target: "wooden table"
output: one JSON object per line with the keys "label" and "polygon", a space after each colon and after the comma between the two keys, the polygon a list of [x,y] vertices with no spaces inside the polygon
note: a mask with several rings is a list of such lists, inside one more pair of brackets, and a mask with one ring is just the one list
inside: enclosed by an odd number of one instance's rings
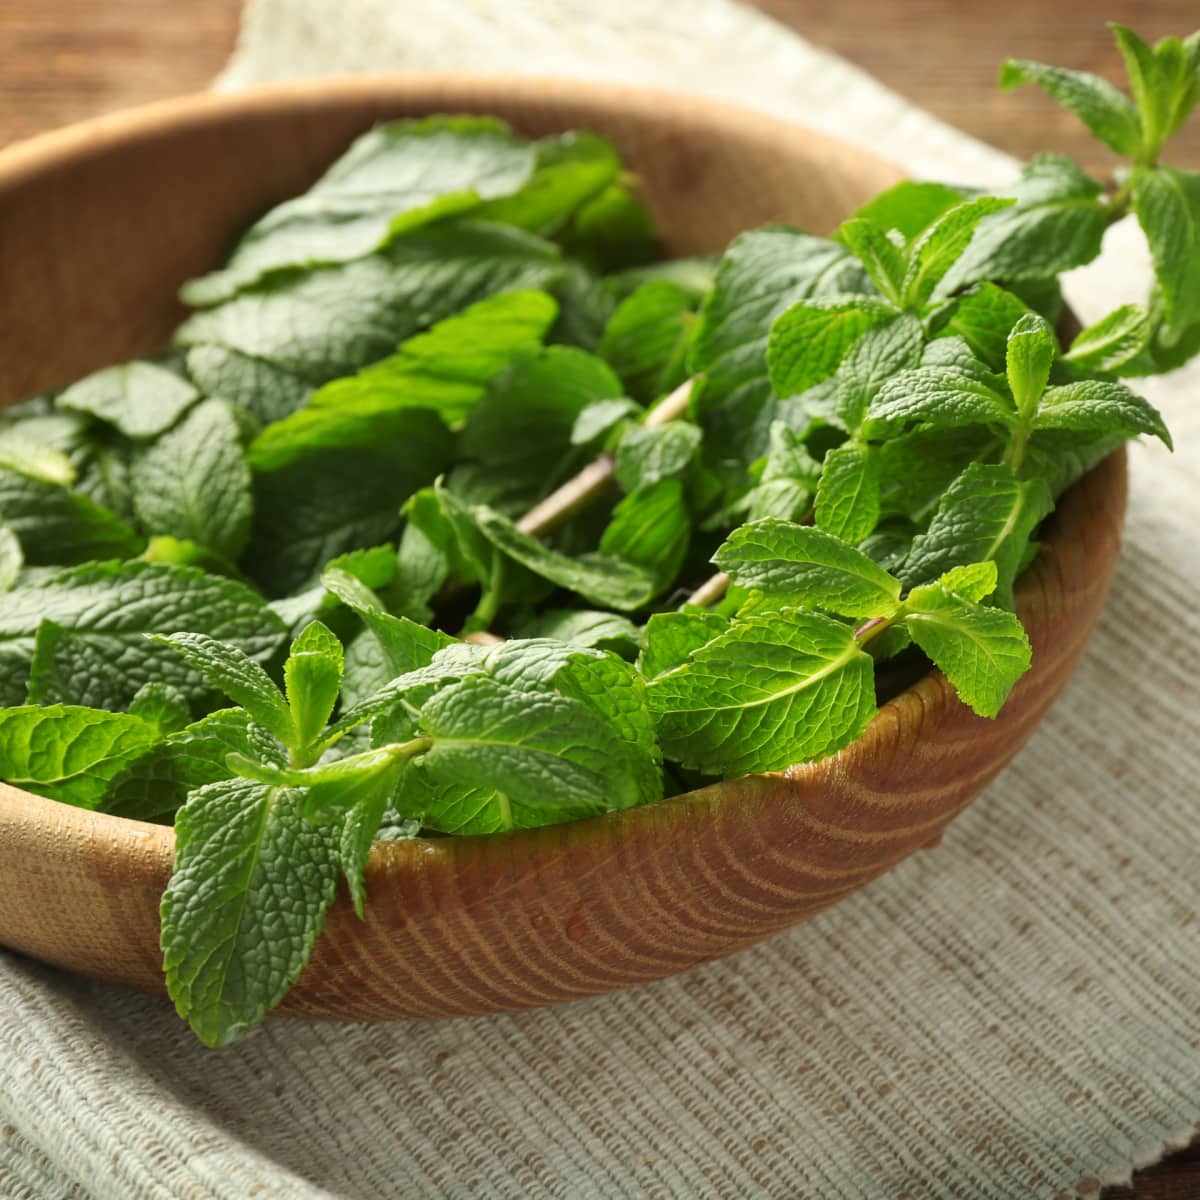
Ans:
{"label": "wooden table", "polygon": [[[1105,175],[1115,160],[1069,115],[1030,87],[1004,96],[993,82],[1002,55],[1026,57],[1097,72],[1123,84],[1120,61],[1096,8],[1085,0],[1011,0],[991,5],[963,0],[759,0],[757,5],[815,42],[850,59],[914,102],[959,127],[1022,158],[1046,149],[1065,152],[1096,174]],[[227,59],[234,43],[241,0],[0,0],[0,145],[90,116],[204,87]],[[1134,1187],[1105,1189],[1104,1200],[1196,1200],[1200,1195],[1200,1138],[1190,1148],[1135,1176]],[[1196,0],[1108,0],[1103,13],[1152,39],[1167,33],[1186,34],[1200,23]],[[1169,156],[1176,165],[1200,169],[1200,119],[1194,119]]]}

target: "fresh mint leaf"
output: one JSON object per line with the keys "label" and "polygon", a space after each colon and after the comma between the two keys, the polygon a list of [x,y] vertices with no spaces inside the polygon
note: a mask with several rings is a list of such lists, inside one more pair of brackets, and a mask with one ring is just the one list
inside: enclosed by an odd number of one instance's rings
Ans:
{"label": "fresh mint leaf", "polygon": [[594,401],[587,405],[579,414],[572,428],[570,441],[573,446],[596,446],[603,442],[623,421],[640,417],[644,411],[640,406],[626,397]]}
{"label": "fresh mint leaf", "polygon": [[1167,135],[1167,109],[1171,98],[1163,80],[1161,66],[1152,50],[1133,30],[1111,21],[1109,27],[1123,56],[1141,127],[1141,149],[1147,158],[1153,160]]}
{"label": "fresh mint leaf", "polygon": [[937,182],[904,180],[883,191],[856,211],[855,217],[866,219],[886,230],[896,229],[908,242],[913,240],[950,209],[961,203],[967,197],[962,190]]}
{"label": "fresh mint leaf", "polygon": [[515,229],[482,222],[454,221],[438,224],[396,239],[385,251],[338,266],[289,271],[226,302],[193,315],[175,333],[176,346],[186,351],[189,374],[202,390],[246,407],[265,423],[280,419],[301,405],[313,389],[391,354],[399,343],[478,300],[506,290],[543,289],[562,277],[561,258],[553,245]]}
{"label": "fresh mint leaf", "polygon": [[135,456],[132,471],[133,504],[139,521],[148,532],[190,540],[234,561],[246,546],[252,514],[251,476],[241,445],[238,425],[228,405],[214,398],[192,408],[182,420]]}
{"label": "fresh mint leaf", "polygon": [[643,202],[621,180],[611,183],[579,207],[566,227],[558,236],[565,253],[597,272],[604,273],[641,265],[654,259],[657,246],[654,224]]}
{"label": "fresh mint leaf", "polygon": [[1103,187],[1064,156],[1040,155],[1024,166],[1016,183],[997,191],[1016,200],[1015,206],[993,215],[980,225],[969,247],[943,279],[938,294],[947,296],[967,285],[986,280],[1009,282],[1044,279],[1093,260],[1099,254],[1101,241],[1108,222],[1108,213],[1100,201]]}
{"label": "fresh mint leaf", "polygon": [[724,633],[693,652],[687,662],[648,681],[649,702],[657,717],[660,740],[668,757],[693,770],[728,775],[781,770],[792,764],[828,756],[859,737],[875,712],[873,660],[859,648],[851,628],[820,614],[786,610],[737,621]]}
{"label": "fresh mint leaf", "polygon": [[852,440],[826,453],[815,501],[815,523],[818,528],[853,545],[862,541],[871,533],[878,521],[881,507],[881,465],[877,447]]}
{"label": "fresh mint leaf", "polygon": [[788,521],[799,520],[810,510],[822,469],[821,465],[808,452],[802,439],[783,421],[774,421],[771,426],[768,451],[763,462],[758,484],[749,495],[748,520],[755,521],[767,517],[773,517]]}
{"label": "fresh mint leaf", "polygon": [[57,407],[95,417],[109,424],[126,437],[136,440],[156,437],[168,430],[201,397],[198,389],[174,371],[148,361],[136,360],[121,365],[105,368],[88,376],[64,390],[56,399]]}
{"label": "fresh mint leaf", "polygon": [[700,451],[703,435],[697,426],[685,420],[673,420],[657,426],[631,425],[623,433],[616,447],[615,477],[619,486],[627,493],[651,486],[663,480],[680,478],[686,473]]}
{"label": "fresh mint leaf", "polygon": [[69,487],[76,482],[76,473],[71,461],[62,451],[32,439],[18,427],[14,429],[0,430],[0,469],[16,473],[36,481]]}
{"label": "fresh mint leaf", "polygon": [[240,708],[219,710],[175,732],[170,733],[114,776],[98,808],[113,815],[149,822],[170,821],[191,790],[232,777],[225,759],[234,752],[282,763],[281,750],[266,733],[251,723],[247,713]]}
{"label": "fresh mint leaf", "polygon": [[907,265],[906,253],[903,245],[893,240],[883,226],[860,216],[844,223],[833,235],[859,259],[878,292],[897,309],[903,305],[903,288]]}
{"label": "fresh mint leaf", "polygon": [[1160,336],[1168,346],[1179,338],[1187,327],[1200,320],[1200,172],[1184,171],[1168,167],[1138,167],[1132,173],[1132,205],[1149,245],[1162,301],[1164,320]]}
{"label": "fresh mint leaf", "polygon": [[515,636],[525,639],[549,639],[563,642],[571,646],[609,650],[626,657],[632,657],[641,645],[641,631],[632,621],[620,615],[602,611],[582,609],[552,609],[533,618],[516,629]]}
{"label": "fresh mint leaf", "polygon": [[976,562],[995,561],[998,570],[997,598],[1008,608],[1014,603],[1012,589],[1032,532],[1054,505],[1047,485],[1040,479],[1021,481],[1009,465],[973,463],[948,487],[926,531],[914,539],[912,550],[899,575],[910,586],[932,583],[950,569]]}
{"label": "fresh mint leaf", "polygon": [[975,285],[954,301],[944,327],[944,336],[958,336],[965,340],[972,353],[992,371],[1003,371],[1005,367],[1008,336],[1011,330],[1030,310],[1023,301],[1011,292],[993,283],[985,281]]}
{"label": "fresh mint leaf", "polygon": [[665,279],[646,282],[619,304],[605,328],[598,351],[616,371],[629,395],[645,404],[669,392],[687,378],[686,360],[689,343],[695,327],[697,298],[693,291]]}
{"label": "fresh mint leaf", "polygon": [[114,775],[158,740],[158,729],[139,717],[124,713],[112,713],[84,707],[57,704],[43,707],[37,705],[0,709],[0,777],[13,786],[78,807],[93,809],[100,803]]}
{"label": "fresh mint leaf", "polygon": [[714,556],[713,562],[730,576],[735,584],[752,591],[762,591],[778,603],[822,608],[839,615],[857,617],[891,616],[899,605],[901,583],[860,551],[827,531],[769,519],[740,527],[733,532]]}
{"label": "fresh mint leaf", "polygon": [[975,602],[981,601],[994,592],[999,582],[998,568],[994,561],[986,561],[953,568],[938,579],[937,585],[966,599]]}
{"label": "fresh mint leaf", "polygon": [[941,366],[923,366],[896,374],[883,386],[870,406],[863,424],[863,432],[869,438],[889,437],[912,425],[945,429],[976,425],[1006,428],[1014,425],[1016,414],[1012,401],[995,388],[954,368]]}
{"label": "fresh mint leaf", "polygon": [[365,904],[366,900],[365,871],[370,852],[380,830],[403,763],[394,765],[391,772],[384,772],[369,780],[363,780],[355,789],[354,802],[347,813],[340,832],[338,850],[340,863],[356,912],[360,919],[365,919]]}
{"label": "fresh mint leaf", "polygon": [[0,593],[7,591],[17,582],[24,563],[24,558],[19,540],[13,530],[4,524],[0,524]]}
{"label": "fresh mint leaf", "polygon": [[344,667],[344,652],[340,640],[320,621],[312,621],[292,644],[284,669],[285,692],[296,744],[307,748],[316,741],[330,719],[340,692]]}
{"label": "fresh mint leaf", "polygon": [[1034,83],[1060,104],[1078,116],[1093,134],[1121,156],[1132,157],[1138,153],[1142,138],[1142,130],[1137,110],[1126,96],[1106,80],[1092,74],[1020,59],[1007,59],[1001,68],[999,79],[1001,89],[1008,91],[1024,83]]}
{"label": "fresh mint leaf", "polygon": [[804,301],[794,305],[775,320],[771,327],[767,356],[771,384],[776,394],[783,396],[800,394],[832,375],[855,342],[869,330],[891,319],[896,312],[889,304],[863,296]]}
{"label": "fresh mint leaf", "polygon": [[16,588],[6,594],[0,608],[0,694],[7,703],[21,703],[37,630],[43,620],[50,619],[90,644],[99,656],[120,666],[131,693],[150,681],[161,681],[177,687],[192,700],[205,699],[209,687],[174,651],[147,639],[145,633],[201,632],[260,661],[268,659],[283,642],[283,625],[259,597],[244,585],[191,568],[136,562],[87,564]]}
{"label": "fresh mint leaf", "polygon": [[944,673],[962,700],[979,716],[996,717],[1018,679],[1030,668],[1032,648],[1017,616],[1001,609],[981,606],[937,583],[916,589],[907,597],[905,623],[914,641]]}
{"label": "fresh mint leaf", "polygon": [[9,470],[0,469],[0,517],[20,542],[25,562],[31,565],[71,565],[92,560],[131,558],[140,552],[145,542],[128,523],[86,497],[60,484],[47,482]]}
{"label": "fresh mint leaf", "polygon": [[903,306],[913,311],[920,311],[932,298],[937,287],[962,257],[983,220],[1012,205],[1012,199],[990,196],[982,196],[961,203],[946,211],[931,224],[913,244],[902,286]]}
{"label": "fresh mint leaf", "polygon": [[1058,352],[1057,342],[1049,323],[1038,314],[1030,313],[1022,316],[1012,328],[1007,339],[1006,370],[1009,386],[1015,401],[1018,413],[1023,420],[1028,420],[1036,409],[1048,382],[1050,371]]}
{"label": "fresh mint leaf", "polygon": [[846,430],[852,434],[857,433],[871,403],[884,383],[899,371],[916,366],[920,359],[924,338],[921,322],[912,314],[903,314],[870,329],[855,342],[841,362],[836,373],[836,416]]}
{"label": "fresh mint leaf", "polygon": [[335,893],[339,868],[338,829],[308,823],[300,813],[301,792],[231,778],[192,791],[177,817],[175,866],[161,905],[163,959],[168,991],[178,1010],[206,1046],[222,1046],[256,1023],[280,1001],[306,964]]}
{"label": "fresh mint leaf", "polygon": [[302,744],[292,713],[282,694],[260,665],[238,648],[200,633],[177,633],[155,636],[156,641],[175,650],[192,668],[212,685],[247,710],[251,717],[287,746],[296,747]]}
{"label": "fresh mint leaf", "polygon": [[38,628],[34,643],[26,700],[31,704],[47,705],[60,704],[116,711],[127,710],[137,688],[125,678],[118,663],[114,663],[88,641],[71,633],[52,620],[43,620]]}
{"label": "fresh mint leaf", "polygon": [[638,488],[619,501],[602,536],[598,549],[600,554],[637,565],[652,574],[660,591],[668,587],[677,575],[687,553],[691,535],[691,523],[682,485],[679,480],[667,478]]}
{"label": "fresh mint leaf", "polygon": [[1065,362],[1087,370],[1101,372],[1116,372],[1132,363],[1146,347],[1150,333],[1149,313],[1140,305],[1122,305],[1078,334],[1063,357]]}
{"label": "fresh mint leaf", "polygon": [[176,733],[184,729],[191,721],[190,707],[186,696],[178,689],[166,683],[152,682],[139,688],[129,705],[129,712],[140,717],[154,726],[162,736]]}
{"label": "fresh mint leaf", "polygon": [[943,429],[920,429],[885,441],[878,447],[883,485],[881,495],[881,511],[884,518],[900,516],[922,523],[936,507],[951,484],[972,462],[998,458],[1003,446],[998,437],[981,428],[968,426]]}
{"label": "fresh mint leaf", "polygon": [[642,652],[638,660],[638,668],[643,677],[649,681],[685,664],[693,653],[727,631],[730,623],[727,618],[717,613],[693,608],[680,611],[657,613],[652,616],[645,629]]}
{"label": "fresh mint leaf", "polygon": [[431,221],[477,209],[485,200],[513,195],[531,179],[535,155],[531,145],[513,137],[505,124],[491,117],[436,116],[380,124],[356,140],[345,154],[306,193],[273,208],[243,235],[224,268],[183,285],[180,298],[192,306],[218,303],[284,269],[345,262],[371,254],[392,238]]}
{"label": "fresh mint leaf", "polygon": [[1141,433],[1156,436],[1171,448],[1171,437],[1161,416],[1155,408],[1125,385],[1115,381],[1086,380],[1048,389],[1038,409],[1034,429],[1057,429],[1091,433],[1114,433],[1128,437]]}

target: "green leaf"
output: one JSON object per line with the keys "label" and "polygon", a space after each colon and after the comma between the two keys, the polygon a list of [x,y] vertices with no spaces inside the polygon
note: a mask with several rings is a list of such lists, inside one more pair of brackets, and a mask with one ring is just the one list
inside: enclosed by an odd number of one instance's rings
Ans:
{"label": "green leaf", "polygon": [[70,565],[93,560],[131,558],[140,552],[145,543],[133,528],[114,514],[86,497],[59,484],[44,482],[16,472],[0,469],[0,517],[20,542],[25,561],[31,565]]}
{"label": "green leaf", "polygon": [[5,524],[0,524],[0,593],[8,591],[17,581],[24,563],[24,557],[19,540],[13,530]]}
{"label": "green leaf", "polygon": [[769,516],[785,520],[800,520],[810,509],[822,468],[809,454],[802,439],[783,421],[774,421],[771,426],[768,453],[763,461],[758,486],[750,493],[747,519],[753,521]]}
{"label": "green leaf", "polygon": [[606,325],[600,345],[600,353],[612,366],[630,395],[646,404],[669,392],[687,378],[686,355],[696,320],[697,297],[693,291],[667,280],[655,280],[643,284],[630,296],[621,302]]}
{"label": "green leaf", "polygon": [[870,438],[889,437],[912,423],[927,427],[948,428],[980,424],[1009,429],[1017,417],[1010,399],[986,383],[968,376],[954,369],[940,366],[923,366],[899,373],[883,386],[870,406],[863,424],[863,433]]}
{"label": "green leaf", "polygon": [[896,308],[901,307],[903,300],[903,287],[907,263],[904,249],[889,237],[885,227],[865,218],[859,217],[843,223],[833,235],[859,259],[877,290]]}
{"label": "green leaf", "polygon": [[618,503],[600,541],[598,553],[635,564],[654,575],[658,590],[665,590],[675,579],[686,555],[691,535],[691,525],[682,483],[677,479],[662,479],[632,491]]}
{"label": "green leaf", "polygon": [[624,492],[630,493],[668,479],[677,479],[685,474],[700,451],[703,435],[697,426],[682,420],[673,420],[657,426],[631,425],[623,433],[616,447],[615,479]]}
{"label": "green leaf", "polygon": [[88,564],[11,590],[0,605],[0,699],[7,703],[21,703],[36,633],[42,621],[49,618],[90,644],[100,657],[119,665],[131,693],[152,680],[170,683],[194,700],[204,700],[210,687],[182,661],[175,651],[146,639],[145,633],[199,632],[229,644],[259,661],[269,658],[283,641],[284,627],[259,596],[241,584],[191,568],[136,562]]}
{"label": "green leaf", "polygon": [[1048,389],[1038,410],[1034,429],[1058,429],[1097,433],[1116,433],[1128,437],[1140,433],[1155,435],[1171,448],[1172,440],[1161,416],[1155,408],[1125,385],[1116,381],[1086,380]]}
{"label": "green leaf", "polygon": [[900,371],[918,365],[925,337],[920,321],[912,314],[902,314],[869,330],[858,339],[841,362],[836,373],[836,416],[851,435],[857,432],[871,403],[885,382]]}
{"label": "green leaf", "polygon": [[509,687],[487,678],[470,678],[440,690],[420,708],[420,732],[433,740],[432,748],[421,758],[421,768],[433,782],[466,784],[493,789],[527,806],[552,805],[580,816],[636,805],[640,797],[628,749],[614,736],[609,724],[579,700],[553,693],[531,692]]}
{"label": "green leaf", "polygon": [[818,528],[854,546],[864,540],[873,530],[879,519],[881,504],[881,463],[878,450],[867,444],[852,440],[826,453],[816,495],[815,523]]}
{"label": "green leaf", "polygon": [[582,609],[553,609],[539,614],[515,630],[515,636],[524,639],[547,639],[560,641],[574,647],[606,649],[631,658],[641,645],[641,631],[632,621],[620,615],[602,611]]}
{"label": "green leaf", "polygon": [[174,371],[147,361],[136,360],[122,365],[105,368],[68,387],[56,400],[57,407],[93,416],[109,424],[125,436],[136,440],[156,437],[171,427],[185,411],[200,399],[200,391]]}
{"label": "green leaf", "polygon": [[150,822],[170,821],[192,791],[204,785],[231,778],[225,759],[232,751],[270,760],[272,751],[266,733],[251,724],[247,713],[241,709],[222,709],[169,735],[132,762],[114,777],[99,808],[113,815]]}
{"label": "green leaf", "polygon": [[257,441],[250,447],[250,461],[254,470],[255,514],[252,539],[246,559],[258,579],[276,594],[290,593],[313,581],[323,565],[336,555],[391,538],[399,528],[401,504],[418,488],[429,483],[451,462],[454,438],[436,412],[418,407],[383,410],[369,420],[328,428],[312,436],[298,432],[286,449],[276,440],[264,451]]}
{"label": "green leaf", "polygon": [[536,574],[574,592],[590,602],[629,612],[641,607],[651,599],[657,590],[654,576],[643,568],[605,554],[591,553],[570,557],[559,553],[520,531],[511,521],[486,506],[477,506],[470,510],[476,527],[495,548]]}
{"label": "green leaf", "polygon": [[846,297],[837,299],[805,301],[793,306],[775,320],[771,327],[767,356],[771,385],[778,395],[787,396],[800,394],[832,375],[848,351],[863,334],[893,317],[896,311],[885,303],[865,297]]}
{"label": "green leaf", "polygon": [[1007,378],[1019,414],[1023,420],[1028,420],[1036,409],[1046,387],[1051,367],[1058,352],[1057,342],[1049,323],[1038,314],[1028,313],[1021,317],[1013,327],[1007,339],[1006,368]]}
{"label": "green leaf", "polygon": [[1140,305],[1130,304],[1119,307],[1079,333],[1064,356],[1065,361],[1087,370],[1102,372],[1116,372],[1134,360],[1146,347],[1150,332],[1149,313]]}
{"label": "green leaf", "polygon": [[502,497],[516,507],[526,507],[568,475],[577,458],[571,439],[576,420],[587,407],[597,401],[619,397],[623,387],[612,369],[601,359],[574,347],[551,346],[534,355],[523,356],[496,378],[471,415],[461,437],[462,454],[482,465],[487,478],[500,481]]}
{"label": "green leaf", "polygon": [[1153,159],[1166,136],[1167,110],[1170,98],[1163,85],[1162,70],[1152,50],[1141,38],[1126,27],[1114,22],[1109,22],[1109,27],[1124,58],[1132,94],[1137,107],[1142,132],[1141,147],[1147,158]]}
{"label": "green leaf", "polygon": [[178,689],[166,683],[150,682],[139,688],[129,705],[129,712],[140,717],[154,726],[162,736],[176,733],[184,729],[191,721],[190,707],[186,696]]}
{"label": "green leaf", "polygon": [[751,591],[762,591],[779,603],[823,608],[840,615],[856,617],[890,616],[899,607],[900,583],[864,554],[833,534],[818,529],[769,519],[735,529],[713,558],[715,564],[729,574],[734,583]]}
{"label": "green leaf", "polygon": [[76,482],[76,471],[67,455],[56,449],[23,435],[20,426],[0,431],[0,469],[17,473],[36,481],[69,487]]}
{"label": "green leaf", "polygon": [[720,458],[738,458],[748,463],[764,451],[770,424],[776,415],[765,355],[772,320],[801,300],[863,290],[867,283],[860,264],[845,248],[835,243],[780,226],[743,234],[731,242],[719,265],[714,288],[704,303],[689,356],[689,371],[698,378],[692,393],[692,407],[709,446],[716,447]]}
{"label": "green leaf", "polygon": [[652,679],[647,686],[651,707],[658,717],[659,734],[666,756],[693,770],[730,775],[781,770],[794,763],[826,757],[859,738],[875,712],[873,660],[859,648],[851,628],[822,615],[788,609],[735,622],[728,631],[693,652],[689,661]]}
{"label": "green leaf", "polygon": [[966,197],[961,190],[939,183],[904,180],[881,192],[855,212],[855,217],[869,220],[886,230],[895,228],[909,241],[914,239],[945,213],[962,202]]}
{"label": "green leaf", "polygon": [[594,401],[581,410],[572,428],[570,441],[573,446],[594,446],[601,442],[625,420],[641,417],[643,411],[642,407],[626,397]]}
{"label": "green leaf", "polygon": [[915,589],[907,599],[905,624],[915,642],[945,674],[962,700],[976,713],[987,718],[996,716],[1018,679],[1030,668],[1031,648],[1022,625],[1014,614],[997,608],[983,607],[937,584]]}
{"label": "green leaf", "polygon": [[1121,156],[1132,157],[1138,153],[1142,137],[1141,125],[1137,110],[1127,97],[1106,80],[1090,73],[1071,70],[1022,59],[1007,59],[1001,68],[999,80],[1002,89],[1008,91],[1024,83],[1034,83],[1060,104],[1078,116],[1093,134]]}
{"label": "green leaf", "polygon": [[638,660],[638,668],[647,682],[686,663],[693,653],[727,631],[731,622],[719,613],[692,608],[680,611],[657,613],[651,617],[645,628],[643,648]]}
{"label": "green leaf", "polygon": [[1012,199],[985,196],[965,201],[942,214],[913,244],[903,285],[904,305],[913,310],[920,310],[928,303],[938,285],[964,254],[982,221],[1012,204]]}
{"label": "green leaf", "polygon": [[591,270],[604,273],[646,263],[656,257],[657,241],[653,222],[643,202],[619,180],[608,185],[579,208],[559,238],[565,253],[582,262]]}
{"label": "green leaf", "polygon": [[951,569],[938,579],[937,585],[970,601],[979,602],[994,592],[998,584],[999,575],[997,565],[993,560],[965,565]]}
{"label": "green leaf", "polygon": [[348,812],[341,829],[338,848],[340,862],[356,912],[360,919],[365,919],[365,870],[370,851],[380,830],[398,776],[404,765],[400,763],[393,767],[394,774],[385,772],[370,780],[364,780],[355,789],[354,803]]}
{"label": "green leaf", "polygon": [[922,523],[937,505],[953,481],[974,461],[985,461],[998,456],[1001,449],[1000,439],[985,430],[971,426],[963,428],[922,429],[887,440],[878,448],[883,486],[881,507],[884,517],[898,515]]}
{"label": "green leaf", "polygon": [[38,627],[34,643],[26,699],[28,703],[42,705],[63,704],[115,711],[127,710],[138,687],[124,676],[118,663],[112,661],[88,641],[71,633],[52,620],[43,620]]}
{"label": "green leaf", "polygon": [[228,405],[219,400],[207,400],[193,408],[181,421],[134,457],[132,473],[133,504],[140,524],[150,532],[193,541],[233,561],[241,554],[249,535],[252,510],[250,471],[241,446],[238,425]]}
{"label": "green leaf", "polygon": [[205,394],[218,395],[248,409],[264,422],[279,420],[299,406],[313,389],[392,353],[400,342],[482,298],[509,290],[544,288],[561,277],[563,267],[555,246],[511,228],[482,222],[450,221],[399,238],[383,252],[339,266],[288,271],[213,308],[195,314],[175,332],[175,345],[187,351],[188,372]]}
{"label": "green leaf", "polygon": [[168,635],[156,635],[154,640],[175,650],[192,668],[212,685],[247,710],[251,717],[285,745],[294,747],[302,744],[290,709],[282,694],[260,665],[233,644],[224,643],[202,633],[176,633]]}
{"label": "green leaf", "polygon": [[1016,206],[990,216],[977,231],[967,250],[943,279],[938,294],[947,296],[967,285],[984,280],[1007,282],[1044,279],[1092,261],[1098,254],[1110,214],[1100,200],[1103,188],[1071,161],[1060,155],[1039,155],[1024,166],[1017,182],[998,191],[1005,196],[1015,198]]}
{"label": "green leaf", "polygon": [[159,737],[156,727],[136,716],[57,704],[46,707],[30,706],[0,709],[0,778],[13,786],[78,807],[95,809],[104,795],[110,780],[126,765],[153,744]]}
{"label": "green leaf", "polygon": [[998,599],[1008,608],[1014,603],[1012,589],[1032,532],[1053,507],[1050,491],[1040,478],[1021,482],[1006,464],[987,465],[973,462],[947,489],[926,531],[914,539],[912,550],[900,574],[907,586],[931,583],[953,568],[977,562],[995,561],[998,569]]}
{"label": "green leaf", "polygon": [[985,281],[975,285],[963,295],[955,300],[945,327],[947,334],[961,336],[976,357],[994,371],[1003,371],[1005,367],[1009,332],[1030,310],[1017,296],[993,283]]}
{"label": "green leaf", "polygon": [[1179,338],[1188,326],[1200,320],[1200,172],[1183,171],[1168,167],[1136,167],[1132,176],[1132,205],[1149,244],[1164,311],[1163,328],[1159,336],[1168,346]]}
{"label": "green leaf", "polygon": [[324,729],[338,700],[344,668],[344,652],[340,640],[320,621],[312,621],[293,643],[284,668],[285,692],[297,744],[306,747],[312,744]]}
{"label": "green leaf", "polygon": [[161,905],[163,959],[169,995],[202,1042],[213,1047],[224,1045],[259,1021],[280,1000],[305,966],[335,893],[339,867],[338,830],[305,822],[299,811],[300,793],[241,780],[226,780],[194,790],[177,816],[175,868]]}
{"label": "green leaf", "polygon": [[395,236],[440,218],[469,211],[491,198],[509,196],[528,182],[535,166],[533,147],[513,137],[503,122],[487,117],[437,116],[416,120],[400,120],[377,125],[358,139],[308,191],[273,208],[243,235],[224,268],[184,284],[180,297],[190,305],[212,305],[284,269],[350,261],[371,254]]}

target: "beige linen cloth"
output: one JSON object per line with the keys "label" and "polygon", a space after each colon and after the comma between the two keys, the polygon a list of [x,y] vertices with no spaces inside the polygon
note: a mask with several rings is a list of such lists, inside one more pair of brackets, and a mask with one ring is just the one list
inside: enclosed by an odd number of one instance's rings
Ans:
{"label": "beige linen cloth", "polygon": [[[1020,758],[950,830],[944,841],[815,921],[722,963],[627,993],[527,1015],[383,1027],[272,1021],[219,1055],[201,1049],[164,1003],[94,985],[0,952],[0,1196],[194,1200],[204,1197],[768,1197],[1013,1200],[1092,1194],[1195,1134],[1200,1113],[1200,738],[1199,369],[1147,385],[1176,433],[1177,453],[1135,445],[1127,544],[1107,612],[1071,685]],[[729,0],[251,0],[239,49],[220,85],[368,69],[474,68],[617,78],[705,91],[820,126],[891,155],[918,173],[979,184],[1011,178],[1012,161],[917,111],[861,73]],[[1071,300],[1088,319],[1144,292],[1147,268],[1134,229],[1115,228],[1102,262],[1071,283]]]}

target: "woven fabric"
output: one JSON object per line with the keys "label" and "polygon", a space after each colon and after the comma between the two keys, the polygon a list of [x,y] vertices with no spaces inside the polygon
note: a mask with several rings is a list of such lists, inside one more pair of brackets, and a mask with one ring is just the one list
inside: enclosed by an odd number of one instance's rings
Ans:
{"label": "woven fabric", "polygon": [[[219,1055],[202,1050],[163,1003],[122,993],[0,953],[0,1196],[96,1200],[372,1197],[772,1197],[1015,1200],[1092,1194],[1195,1133],[1200,1112],[1200,865],[1195,812],[1200,763],[1200,590],[1199,369],[1146,385],[1176,433],[1177,453],[1135,445],[1127,542],[1108,609],[1069,688],[1015,764],[950,829],[941,847],[919,855],[813,922],[725,962],[625,994],[519,1016],[380,1027],[272,1021]],[[700,90],[800,119],[883,151],[919,173],[979,184],[1011,177],[1011,161],[939,123],[762,16],[725,0],[455,0],[250,0],[239,49],[220,85],[367,69],[473,68],[616,78]],[[1134,228],[1116,226],[1100,263],[1071,279],[1069,297],[1086,320],[1143,294],[1149,274]]]}

